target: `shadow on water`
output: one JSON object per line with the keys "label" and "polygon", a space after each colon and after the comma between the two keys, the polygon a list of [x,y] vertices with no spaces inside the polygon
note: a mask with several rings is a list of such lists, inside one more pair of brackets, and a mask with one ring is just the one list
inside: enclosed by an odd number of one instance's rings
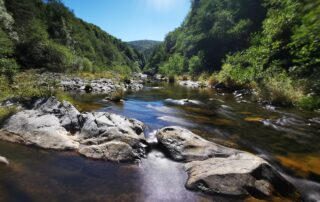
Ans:
{"label": "shadow on water", "polygon": [[[86,111],[101,111],[117,113],[140,120],[146,124],[145,136],[154,140],[154,135],[156,130],[165,126],[176,125],[185,127],[205,138],[225,145],[242,149],[258,154],[269,161],[303,192],[305,200],[320,200],[319,192],[320,172],[320,134],[319,113],[306,112],[293,109],[289,110],[275,109],[271,107],[264,108],[246,98],[240,100],[229,94],[220,94],[212,90],[202,89],[198,90],[162,84],[157,88],[147,87],[141,92],[126,94],[124,103],[102,102],[104,96],[82,95],[72,95]],[[10,168],[0,168],[0,201],[17,201],[21,199],[35,201],[41,201],[45,198],[54,201],[123,201],[213,201],[211,199],[185,189],[184,185],[187,177],[183,169],[183,164],[177,163],[165,158],[161,152],[154,150],[139,165],[115,164],[106,162],[89,160],[72,153],[60,153],[52,151],[47,151],[0,142],[0,154],[6,156],[11,161]],[[230,199],[214,197],[215,201],[230,201]]]}

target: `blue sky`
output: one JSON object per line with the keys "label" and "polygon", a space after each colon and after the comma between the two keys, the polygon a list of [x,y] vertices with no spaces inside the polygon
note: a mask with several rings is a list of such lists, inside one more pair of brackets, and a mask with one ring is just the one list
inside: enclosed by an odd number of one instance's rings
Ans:
{"label": "blue sky", "polygon": [[73,10],[77,17],[79,17],[86,21],[94,24],[100,27],[107,32],[124,41],[129,41],[146,39],[157,40],[163,40],[166,34],[171,31],[180,26],[187,14],[190,8],[190,0],[63,0],[64,4],[72,10]]}

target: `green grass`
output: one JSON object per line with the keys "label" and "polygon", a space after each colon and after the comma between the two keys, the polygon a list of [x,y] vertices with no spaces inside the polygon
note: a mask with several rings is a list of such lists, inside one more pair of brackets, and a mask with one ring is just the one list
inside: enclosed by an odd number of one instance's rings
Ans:
{"label": "green grass", "polygon": [[0,125],[3,124],[3,123],[6,119],[12,115],[17,112],[17,111],[16,107],[0,107]]}

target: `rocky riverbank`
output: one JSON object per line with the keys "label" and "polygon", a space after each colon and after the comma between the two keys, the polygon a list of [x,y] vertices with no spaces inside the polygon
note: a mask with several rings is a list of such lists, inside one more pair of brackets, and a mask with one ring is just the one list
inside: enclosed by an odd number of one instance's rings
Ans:
{"label": "rocky riverbank", "polygon": [[110,79],[105,78],[91,79],[83,78],[75,76],[66,75],[58,73],[43,73],[36,76],[41,79],[38,80],[39,85],[59,88],[65,91],[83,93],[95,93],[108,94],[113,93],[117,91],[138,91],[143,89],[143,84],[146,78],[143,74],[136,74],[132,75],[132,78],[122,81],[116,78]]}
{"label": "rocky riverbank", "polygon": [[[211,195],[225,195],[238,198],[251,196],[261,199],[266,199],[276,196],[298,200],[300,196],[294,187],[284,178],[265,160],[250,153],[226,147],[206,140],[186,129],[179,127],[166,127],[158,130],[155,136],[158,142],[149,145],[144,135],[144,124],[137,120],[124,117],[116,114],[103,112],[81,113],[72,105],[66,101],[60,102],[54,96],[46,99],[39,99],[30,107],[15,114],[6,120],[0,132],[0,140],[39,147],[44,149],[65,150],[73,151],[88,158],[104,160],[115,162],[136,162],[145,157],[150,149],[159,149],[174,161],[185,163],[184,168],[188,175],[188,179],[185,186],[188,190],[199,191]],[[8,161],[4,157],[0,157],[0,162],[7,165]]]}

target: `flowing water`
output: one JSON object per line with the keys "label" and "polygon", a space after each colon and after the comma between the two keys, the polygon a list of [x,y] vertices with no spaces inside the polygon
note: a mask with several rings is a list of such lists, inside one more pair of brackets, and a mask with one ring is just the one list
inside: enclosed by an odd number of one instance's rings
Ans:
{"label": "flowing water", "polygon": [[[266,159],[272,164],[290,181],[297,187],[306,201],[320,201],[320,114],[315,112],[307,112],[294,109],[290,110],[276,109],[271,106],[263,107],[243,96],[219,93],[209,89],[190,89],[182,87],[161,84],[156,87],[146,87],[143,91],[126,95],[123,103],[117,104],[103,101],[104,96],[82,95],[73,95],[78,102],[79,107],[86,111],[100,111],[117,113],[140,120],[146,124],[145,134],[149,141],[154,141],[154,135],[156,130],[165,126],[176,125],[182,126],[209,140],[228,146],[255,153]],[[136,165],[126,164],[115,164],[107,162],[90,160],[71,152],[57,152],[0,142],[0,154],[7,157],[10,161],[10,168],[0,167],[0,201],[165,201],[234,201],[236,200],[217,196],[212,198],[204,195],[186,190],[184,186],[187,176],[183,169],[183,164],[169,160],[159,151],[151,151],[141,163]],[[184,99],[189,99],[186,103]]]}

